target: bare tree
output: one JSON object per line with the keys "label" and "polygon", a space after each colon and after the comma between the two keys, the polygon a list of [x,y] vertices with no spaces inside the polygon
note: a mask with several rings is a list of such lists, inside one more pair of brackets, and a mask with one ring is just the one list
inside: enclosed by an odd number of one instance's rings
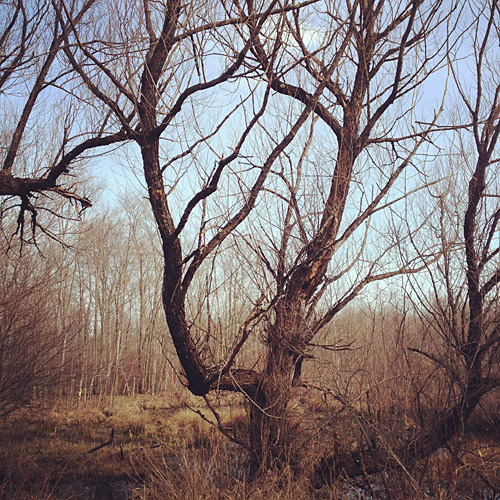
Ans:
{"label": "bare tree", "polygon": [[[440,280],[432,283],[436,292],[434,307],[429,309],[437,329],[447,348],[443,354],[420,352],[444,370],[452,385],[456,387],[456,402],[443,412],[436,427],[429,432],[419,455],[439,447],[452,436],[463,431],[464,425],[482,398],[499,385],[498,352],[500,345],[498,314],[498,287],[500,276],[498,261],[499,247],[496,235],[500,218],[500,206],[498,200],[498,141],[500,133],[500,83],[496,69],[498,63],[497,48],[499,40],[499,7],[497,1],[491,0],[480,14],[470,13],[473,20],[471,50],[475,73],[473,78],[465,83],[460,76],[461,65],[452,63],[453,76],[461,103],[459,116],[467,117],[448,126],[453,130],[452,156],[446,165],[453,177],[449,190],[439,196],[440,230],[443,246],[443,259],[440,269]],[[462,197],[468,183],[467,197]]]}
{"label": "bare tree", "polygon": [[[256,395],[258,427],[255,432],[256,447],[271,447],[271,456],[287,455],[287,407],[293,386],[300,386],[302,363],[310,357],[315,335],[370,283],[398,275],[422,270],[427,264],[419,255],[401,261],[399,266],[387,265],[391,242],[381,248],[378,254],[367,254],[377,243],[368,235],[370,222],[382,208],[390,206],[397,198],[388,202],[388,194],[414,162],[418,150],[424,145],[433,124],[422,127],[398,109],[400,105],[413,109],[411,101],[429,74],[443,62],[442,46],[429,44],[435,32],[444,27],[448,19],[439,3],[409,2],[395,6],[389,2],[341,4],[326,3],[297,11],[284,18],[286,29],[280,33],[280,53],[273,58],[269,40],[258,36],[252,46],[253,55],[262,63],[271,89],[292,101],[313,106],[319,123],[312,126],[323,130],[323,147],[336,144],[335,153],[317,176],[324,179],[322,198],[313,212],[302,200],[311,188],[304,181],[308,156],[313,156],[317,163],[326,163],[320,152],[313,154],[307,141],[302,155],[287,161],[294,164],[290,172],[283,168],[278,173],[288,189],[286,208],[279,244],[274,244],[275,254],[262,255],[275,281],[272,313],[267,316],[266,332],[268,347],[263,378]],[[325,292],[342,283],[345,289],[340,288],[330,304],[324,300]],[[347,241],[352,241],[357,249],[345,255]],[[315,98],[314,90],[320,86],[324,90],[319,99]],[[439,112],[439,101],[430,122],[434,122]],[[313,22],[313,36],[307,28]]]}
{"label": "bare tree", "polygon": [[[8,211],[17,211],[17,232],[23,240],[30,240],[37,226],[44,227],[42,214],[50,212],[53,207],[46,207],[43,201],[56,195],[61,196],[85,208],[91,205],[86,195],[78,194],[78,181],[68,175],[70,167],[74,169],[78,163],[77,159],[90,149],[115,143],[125,139],[124,134],[107,134],[102,125],[94,131],[91,125],[85,128],[80,111],[81,98],[60,58],[65,38],[65,32],[71,25],[61,26],[49,1],[33,3],[18,0],[1,3],[2,21],[0,28],[0,102],[3,119],[0,182],[0,194],[4,197],[1,210],[2,218]],[[74,2],[71,8],[71,22],[75,27],[95,2],[90,0],[85,2]],[[30,232],[25,232],[27,214],[29,218]]]}
{"label": "bare tree", "polygon": [[[240,391],[254,396],[262,378],[257,372],[246,369],[232,370],[235,357],[248,335],[247,330],[253,320],[262,314],[258,305],[246,321],[241,338],[226,362],[212,366],[206,365],[196,345],[185,314],[185,300],[195,275],[205,261],[249,215],[276,158],[291,142],[312,111],[313,103],[306,105],[268,155],[261,167],[253,167],[250,189],[240,194],[239,206],[222,224],[221,229],[208,232],[208,237],[198,238],[193,249],[186,252],[182,247],[180,237],[193,213],[216,191],[221,177],[238,158],[252,129],[256,128],[268,102],[271,87],[267,84],[259,97],[252,89],[243,102],[251,99],[247,117],[229,155],[218,155],[215,168],[202,171],[201,188],[194,194],[175,223],[163,177],[186,157],[194,158],[193,152],[219,132],[235,111],[231,109],[207,131],[203,131],[177,154],[172,154],[165,166],[160,163],[160,139],[169,129],[178,130],[176,120],[186,120],[182,109],[196,104],[195,98],[224,83],[257,74],[260,62],[253,68],[243,64],[256,37],[269,18],[301,6],[279,8],[276,1],[262,9],[252,8],[245,12],[234,6],[216,4],[199,7],[194,16],[194,6],[171,1],[158,11],[148,1],[141,7],[129,11],[128,32],[121,23],[119,36],[132,48],[125,52],[122,43],[115,41],[113,59],[108,56],[95,33],[77,31],[64,4],[59,8],[54,4],[62,25],[72,25],[66,32],[65,56],[93,95],[106,106],[116,122],[139,147],[149,197],[162,242],[165,265],[163,288],[163,301],[170,332],[190,390],[197,395],[204,395],[216,388]],[[221,65],[221,56],[214,47],[221,43],[229,53],[222,61],[223,69],[214,73],[205,60]],[[240,48],[234,33],[226,30],[226,26],[244,30],[249,37]],[[126,71],[124,78],[118,79],[111,67],[121,61],[122,71]],[[117,21],[110,16],[106,22],[116,30]],[[200,225],[203,233],[207,221],[202,217]],[[326,84],[321,84],[316,91],[317,98]],[[144,31],[143,39],[137,35],[137,27]],[[111,14],[119,15],[119,7]]]}
{"label": "bare tree", "polygon": [[[499,246],[495,235],[500,214],[498,200],[498,137],[500,133],[499,79],[496,73],[499,11],[497,2],[493,1],[479,14],[469,12],[463,17],[469,31],[473,33],[470,50],[476,75],[470,79],[463,79],[463,60],[449,61],[460,103],[459,111],[452,114],[452,122],[439,128],[448,133],[441,175],[448,180],[431,188],[430,204],[435,206],[434,216],[426,221],[423,236],[429,240],[438,239],[440,259],[429,266],[427,273],[412,279],[414,309],[410,308],[421,331],[404,341],[410,352],[404,356],[411,367],[419,366],[420,374],[415,370],[410,386],[413,423],[418,422],[409,435],[397,434],[395,427],[384,434],[377,428],[374,449],[359,451],[341,463],[346,473],[352,475],[376,472],[382,466],[407,467],[428,456],[465,430],[465,425],[483,397],[498,387],[500,380],[498,370],[499,337],[498,332],[498,288],[500,273],[498,267]],[[416,244],[418,253],[425,247],[415,237],[405,249]],[[330,468],[335,467],[335,460],[326,460]],[[410,320],[404,320],[403,327],[409,330]],[[372,429],[376,423],[374,419],[366,422]],[[326,475],[327,466],[317,469]]]}

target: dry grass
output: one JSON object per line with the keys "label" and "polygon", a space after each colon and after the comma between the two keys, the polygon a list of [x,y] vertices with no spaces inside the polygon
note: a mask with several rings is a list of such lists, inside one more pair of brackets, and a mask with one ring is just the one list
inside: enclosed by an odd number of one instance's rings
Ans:
{"label": "dry grass", "polygon": [[[335,440],[340,448],[347,449],[358,446],[356,440],[360,430],[348,426],[348,418],[328,417],[328,408],[314,407],[297,415],[296,438],[300,447],[299,462],[289,469],[267,474],[250,483],[247,478],[247,451],[228,441],[196,412],[214,420],[208,408],[171,408],[162,398],[120,398],[113,407],[66,409],[64,402],[52,408],[33,412],[19,412],[0,424],[0,499],[55,500],[68,500],[68,494],[58,497],[57,484],[75,481],[109,481],[138,479],[133,495],[133,500],[188,499],[255,500],[287,500],[365,498],[370,495],[372,499],[479,498],[479,491],[493,499],[493,490],[500,487],[500,433],[488,429],[479,421],[473,433],[410,470],[387,471],[382,475],[341,482],[318,491],[313,489],[308,479],[311,469],[320,456],[328,451]],[[244,435],[245,411],[238,401],[213,401],[223,425],[240,435]],[[114,443],[89,455],[88,450],[108,440],[112,427],[115,431]]]}
{"label": "dry grass", "polygon": [[[149,474],[141,486],[134,491],[134,500],[157,500],[161,499],[182,500],[188,499],[199,500],[279,500],[310,500],[316,495],[307,480],[296,477],[290,468],[279,472],[270,472],[260,477],[255,481],[249,482],[245,473],[245,454],[239,453],[229,444],[216,437],[206,449],[188,449],[178,450],[177,460],[173,462],[171,456],[164,456],[160,463],[152,457],[143,466],[149,470]],[[337,498],[332,496],[322,498]]]}
{"label": "dry grass", "polygon": [[[147,476],[152,463],[163,464],[164,457],[178,455],[183,451],[199,448],[208,449],[218,433],[216,429],[197,415],[201,408],[169,407],[162,398],[145,397],[127,398],[116,399],[112,409],[104,405],[100,408],[92,407],[67,410],[63,401],[51,408],[17,412],[0,424],[0,499],[27,498],[40,499],[55,498],[54,485],[62,482],[111,480]],[[220,412],[222,421],[226,422],[243,411],[240,407],[235,409],[222,408]],[[87,451],[109,440],[111,429],[115,429],[113,445],[106,446],[91,454]],[[202,412],[209,416],[207,409]]]}

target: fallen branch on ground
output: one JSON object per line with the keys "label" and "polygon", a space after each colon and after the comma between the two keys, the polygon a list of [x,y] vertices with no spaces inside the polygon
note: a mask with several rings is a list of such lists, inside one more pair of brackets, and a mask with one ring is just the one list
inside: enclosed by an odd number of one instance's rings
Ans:
{"label": "fallen branch on ground", "polygon": [[91,454],[101,449],[102,448],[110,445],[113,444],[114,440],[114,428],[112,428],[110,437],[108,441],[101,444],[91,449],[87,452],[87,454]]}

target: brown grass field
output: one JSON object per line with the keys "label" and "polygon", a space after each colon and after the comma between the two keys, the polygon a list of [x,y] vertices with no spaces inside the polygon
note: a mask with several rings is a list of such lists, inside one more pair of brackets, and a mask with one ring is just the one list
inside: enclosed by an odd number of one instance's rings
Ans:
{"label": "brown grass field", "polygon": [[[34,407],[12,414],[0,424],[0,498],[7,500],[98,500],[121,499],[140,500],[187,499],[263,500],[350,499],[489,499],[500,498],[500,432],[498,421],[477,416],[464,436],[410,471],[403,468],[373,477],[338,480],[336,484],[317,490],[309,483],[307,470],[328,445],[327,433],[302,448],[301,466],[263,475],[250,482],[246,476],[246,451],[228,440],[213,426],[202,418],[200,414],[213,419],[205,406],[193,405],[171,406],[161,396],[119,397],[112,408],[90,405],[77,409],[67,409],[67,403],[62,401],[49,407]],[[237,433],[244,434],[245,409],[241,402],[225,400],[216,402],[223,424]],[[312,411],[311,415],[302,415],[304,421],[297,424],[297,432],[317,424]],[[345,424],[343,447],[357,446]]]}

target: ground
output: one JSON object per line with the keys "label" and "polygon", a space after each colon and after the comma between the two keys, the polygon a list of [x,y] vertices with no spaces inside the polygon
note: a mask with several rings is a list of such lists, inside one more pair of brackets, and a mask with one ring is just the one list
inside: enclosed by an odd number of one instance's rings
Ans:
{"label": "ground", "polygon": [[[286,500],[362,498],[398,499],[417,498],[455,499],[496,498],[500,489],[500,430],[495,420],[475,416],[464,436],[412,470],[389,471],[376,477],[338,480],[332,487],[315,490],[307,477],[307,466],[266,474],[252,482],[248,480],[246,462],[248,455],[244,449],[228,440],[201,416],[216,421],[207,407],[194,401],[172,406],[162,397],[141,396],[116,398],[113,407],[96,401],[77,407],[68,401],[59,401],[18,411],[0,422],[0,499],[12,500],[123,499],[137,500],[182,499],[214,499],[240,500],[247,499]],[[244,438],[246,409],[240,400],[213,400],[225,428]],[[353,438],[345,437],[344,448],[353,446]],[[316,415],[321,410],[313,406]]]}

